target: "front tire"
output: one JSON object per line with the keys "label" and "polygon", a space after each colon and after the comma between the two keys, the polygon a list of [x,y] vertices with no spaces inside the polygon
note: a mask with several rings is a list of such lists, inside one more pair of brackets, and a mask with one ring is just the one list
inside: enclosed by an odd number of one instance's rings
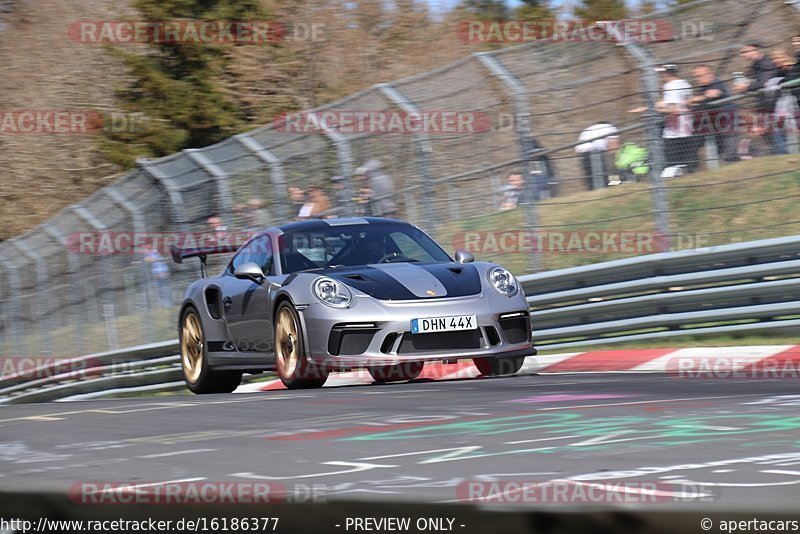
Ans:
{"label": "front tire", "polygon": [[274,326],[274,338],[276,369],[281,380],[288,389],[320,388],[327,379],[327,372],[321,369],[312,369],[306,360],[302,332],[298,315],[293,305],[288,301],[283,301],[278,307],[275,317]]}
{"label": "front tire", "polygon": [[517,373],[522,367],[525,360],[525,356],[516,356],[514,357],[491,357],[473,358],[473,362],[482,375],[491,376],[512,375]]}
{"label": "front tire", "polygon": [[375,382],[382,383],[414,380],[419,376],[424,366],[424,362],[408,362],[400,364],[372,367],[367,369]]}
{"label": "front tire", "polygon": [[197,311],[193,306],[188,306],[181,315],[179,333],[182,369],[184,380],[189,390],[196,394],[219,393],[229,393],[235,390],[241,382],[242,372],[236,371],[215,371],[209,366],[208,361],[206,342],[201,320]]}

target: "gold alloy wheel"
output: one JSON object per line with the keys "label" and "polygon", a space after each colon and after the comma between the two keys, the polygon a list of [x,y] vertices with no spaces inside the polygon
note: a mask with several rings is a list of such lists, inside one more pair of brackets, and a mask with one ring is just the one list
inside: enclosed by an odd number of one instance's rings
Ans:
{"label": "gold alloy wheel", "polygon": [[296,368],[299,355],[299,348],[298,341],[299,337],[298,328],[294,315],[289,307],[283,307],[279,313],[276,322],[275,346],[276,350],[276,362],[279,373],[284,379],[288,380],[292,379]]}
{"label": "gold alloy wheel", "polygon": [[193,312],[189,312],[185,317],[182,331],[181,342],[181,358],[184,374],[188,381],[194,384],[199,379],[202,369],[202,364],[204,344],[204,339],[202,329],[197,315]]}

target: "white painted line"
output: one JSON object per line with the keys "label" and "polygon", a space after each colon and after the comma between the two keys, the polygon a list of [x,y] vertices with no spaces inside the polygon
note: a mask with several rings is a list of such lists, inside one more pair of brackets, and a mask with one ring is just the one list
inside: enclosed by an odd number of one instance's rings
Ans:
{"label": "white painted line", "polygon": [[800,471],[782,470],[765,470],[760,472],[771,474],[782,474],[796,476],[800,476]]}
{"label": "white painted line", "polygon": [[624,431],[618,432],[595,437],[584,441],[570,444],[569,446],[581,446],[612,442],[611,439],[621,435],[632,433],[634,431]]}
{"label": "white painted line", "polygon": [[136,458],[143,459],[147,459],[167,457],[171,456],[191,454],[205,452],[213,452],[218,449],[192,449],[194,450],[177,451],[165,453],[153,454],[140,456],[136,456]]}
{"label": "white painted line", "polygon": [[508,445],[519,444],[547,441],[578,438],[582,436],[579,435],[569,435],[565,436],[561,436],[555,437],[526,440],[512,441],[506,442],[503,444],[510,444]]}
{"label": "white painted line", "polygon": [[699,397],[672,399],[667,399],[644,401],[613,403],[556,407],[552,407],[540,408],[541,411],[566,410],[571,410],[585,408],[591,408],[635,405],[664,403],[693,401],[700,400],[709,400],[731,398],[751,397],[756,396],[762,396],[762,394],[747,394],[743,395],[731,395],[723,396]]}

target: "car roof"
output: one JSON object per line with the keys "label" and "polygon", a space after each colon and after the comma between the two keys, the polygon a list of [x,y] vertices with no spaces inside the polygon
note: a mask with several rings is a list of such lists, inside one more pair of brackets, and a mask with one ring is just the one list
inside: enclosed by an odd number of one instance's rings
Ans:
{"label": "car roof", "polygon": [[276,227],[283,232],[325,230],[332,227],[366,225],[379,225],[387,223],[400,224],[410,224],[406,222],[394,219],[375,217],[353,217],[349,218],[314,219],[292,222]]}

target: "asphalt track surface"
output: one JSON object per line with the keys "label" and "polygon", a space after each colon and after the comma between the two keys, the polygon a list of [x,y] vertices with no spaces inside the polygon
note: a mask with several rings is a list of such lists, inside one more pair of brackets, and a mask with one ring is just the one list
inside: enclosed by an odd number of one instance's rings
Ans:
{"label": "asphalt track surface", "polygon": [[[723,509],[796,506],[800,499],[800,383],[796,380],[681,379],[660,374],[589,373],[541,375],[350,386],[298,391],[273,391],[232,395],[183,396],[6,406],[0,407],[0,490],[66,491],[84,481],[127,482],[150,485],[176,481],[268,482],[289,492],[299,502],[315,492],[319,500],[356,499],[460,503],[504,488],[509,495],[495,497],[495,502],[541,507],[542,494],[524,499],[509,489],[518,481],[527,484],[566,479],[575,485],[656,484],[658,506]],[[563,499],[583,499],[583,492],[571,493],[548,502],[564,505]],[[482,483],[471,495],[466,488],[470,482]]]}

